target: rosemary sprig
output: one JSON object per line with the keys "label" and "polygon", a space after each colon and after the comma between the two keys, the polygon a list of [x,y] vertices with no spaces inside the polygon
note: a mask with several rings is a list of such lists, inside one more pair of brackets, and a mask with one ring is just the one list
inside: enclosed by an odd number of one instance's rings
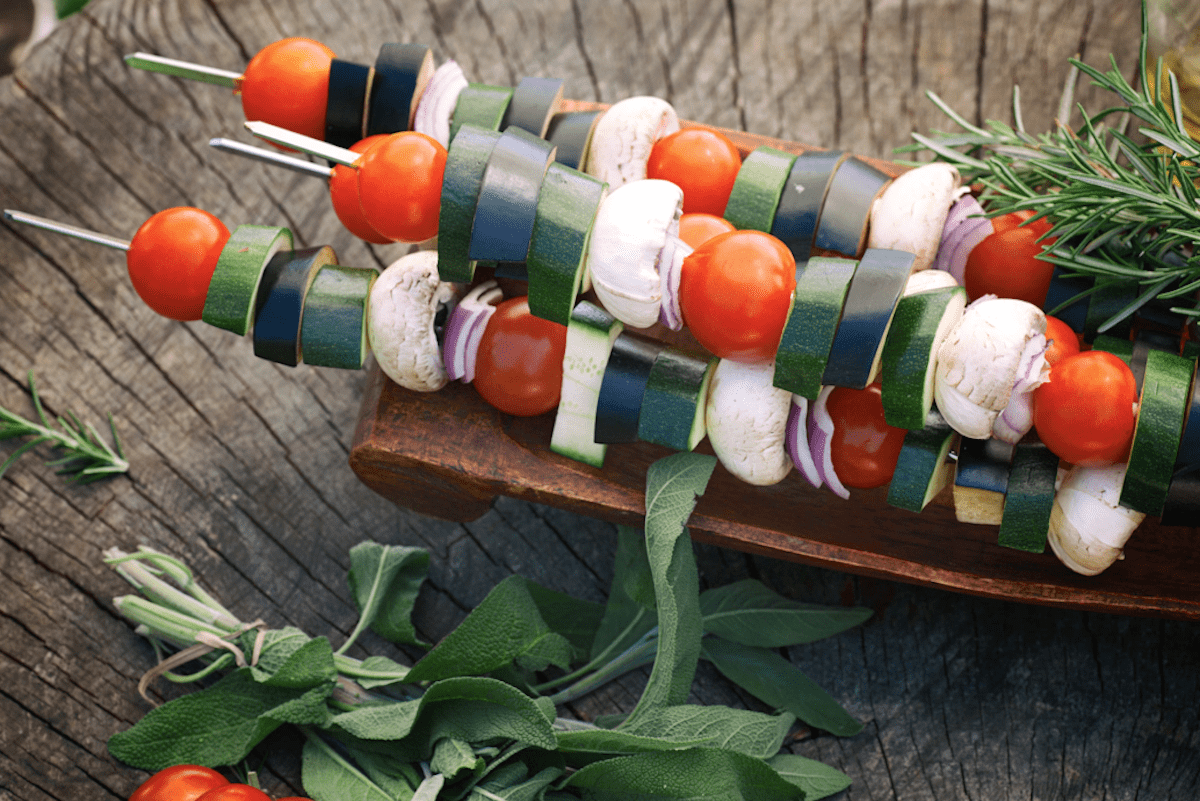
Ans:
{"label": "rosemary sprig", "polygon": [[32,370],[27,375],[32,400],[40,423],[28,420],[0,406],[0,440],[24,437],[34,437],[17,448],[0,466],[0,477],[24,454],[41,444],[48,442],[63,453],[61,457],[48,462],[48,466],[57,467],[57,473],[76,483],[87,483],[119,473],[127,472],[129,468],[112,417],[108,417],[114,447],[104,442],[92,424],[83,424],[73,412],[67,412],[67,419],[59,415],[57,422],[62,431],[52,427],[38,395]]}
{"label": "rosemary sprig", "polygon": [[[965,181],[984,186],[981,198],[990,217],[1029,208],[1053,224],[1046,237],[1057,240],[1040,256],[1068,274],[1127,283],[1132,301],[1100,328],[1107,329],[1152,300],[1183,301],[1190,305],[1171,305],[1171,311],[1190,317],[1200,316],[1200,252],[1200,195],[1195,185],[1200,176],[1200,147],[1186,131],[1177,77],[1158,59],[1152,79],[1137,90],[1126,80],[1112,55],[1107,73],[1073,59],[1055,131],[1034,136],[1025,131],[1021,113],[1019,88],[1013,87],[1014,127],[992,119],[982,127],[971,124],[931,91],[927,95],[933,103],[966,132],[913,134],[914,144],[898,149],[903,152],[927,150],[959,167]],[[1095,85],[1115,95],[1118,103],[1091,116],[1079,105],[1084,122],[1075,130],[1063,122],[1072,102],[1076,74],[1085,73]],[[1143,2],[1138,74],[1147,77],[1147,11]],[[1138,122],[1137,132],[1148,141],[1138,142],[1123,132],[1129,118]],[[1169,86],[1169,106],[1156,87]]]}

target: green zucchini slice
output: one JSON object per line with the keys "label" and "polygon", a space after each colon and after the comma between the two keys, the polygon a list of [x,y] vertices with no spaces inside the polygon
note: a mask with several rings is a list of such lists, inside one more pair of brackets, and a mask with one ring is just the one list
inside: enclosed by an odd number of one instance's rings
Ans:
{"label": "green zucchini slice", "polygon": [[[1196,374],[1193,373],[1192,384],[1184,427],[1179,450],[1176,460],[1176,467],[1189,467],[1200,464],[1200,382],[1196,382]],[[1198,516],[1196,520],[1200,521]]]}
{"label": "green zucchini slice", "polygon": [[596,467],[603,467],[607,444],[595,441],[596,418],[601,386],[614,342],[623,330],[625,325],[599,306],[582,300],[573,310],[568,326],[563,366],[563,379],[560,400],[553,430],[550,448],[555,452]]}
{"label": "green zucchini slice", "polygon": [[293,246],[293,237],[290,229],[270,226],[242,225],[236,228],[220,254],[208,290],[202,316],[204,322],[243,336],[250,330],[264,272],[275,255],[281,251],[290,251]]}
{"label": "green zucchini slice", "polygon": [[434,71],[433,56],[430,48],[413,43],[387,43],[382,46],[376,59],[373,79],[371,83],[367,119],[366,135],[387,134],[410,130],[418,102]]}
{"label": "green zucchini slice", "polygon": [[774,386],[815,401],[821,390],[822,380],[845,300],[857,263],[851,260],[836,258],[814,257],[798,268],[793,303],[775,358]]}
{"label": "green zucchini slice", "polygon": [[293,367],[301,361],[301,330],[306,296],[318,272],[324,267],[338,263],[334,251],[328,246],[291,251],[282,251],[274,256],[264,273],[253,333],[254,352],[255,356]]}
{"label": "green zucchini slice", "polygon": [[887,502],[895,507],[919,513],[953,480],[954,466],[947,458],[957,434],[938,413],[932,411],[924,428],[907,431],[888,493]]}
{"label": "green zucchini slice", "polygon": [[1059,458],[1040,442],[1017,443],[1009,475],[998,539],[998,545],[1040,554],[1045,550],[1055,495],[1055,487]]}
{"label": "green zucchini slice", "polygon": [[519,128],[511,128],[502,134],[493,149],[484,172],[475,213],[468,253],[470,259],[504,262],[524,262],[528,253],[537,210],[540,189],[555,152],[553,145]]}
{"label": "green zucchini slice", "polygon": [[638,439],[682,451],[691,451],[706,436],[705,409],[712,371],[718,361],[715,357],[705,360],[672,348],[666,348],[659,353],[651,368],[643,398],[637,433]]}
{"label": "green zucchini slice", "polygon": [[523,77],[514,90],[501,123],[501,131],[514,126],[522,129],[540,138],[545,138],[552,117],[557,113],[562,101],[563,93],[563,80],[538,77]]}
{"label": "green zucchini slice", "polygon": [[924,427],[932,406],[937,352],[948,333],[962,317],[966,304],[966,290],[961,287],[949,287],[902,297],[899,302],[883,348],[881,366],[882,398],[886,422],[895,427],[914,430]]}
{"label": "green zucchini slice", "polygon": [[601,110],[559,113],[552,117],[545,138],[557,147],[556,159],[559,163],[581,171],[597,124],[602,114]]}
{"label": "green zucchini slice", "polygon": [[1200,519],[1200,471],[1192,469],[1178,472],[1173,476],[1161,515],[1161,524],[1165,526],[1183,526],[1194,527]]}
{"label": "green zucchini slice", "polygon": [[652,368],[659,353],[665,346],[659,342],[623,332],[615,340],[602,379],[597,408],[594,440],[598,443],[630,443],[636,441],[644,396]]}
{"label": "green zucchini slice", "polygon": [[334,58],[330,64],[325,123],[325,142],[347,149],[364,138],[368,91],[372,78],[372,67]]}
{"label": "green zucchini slice", "polygon": [[814,247],[856,257],[862,254],[865,247],[871,206],[891,180],[886,174],[854,156],[843,161],[834,174],[826,193],[814,240]]}
{"label": "green zucchini slice", "polygon": [[1160,350],[1150,350],[1147,355],[1145,376],[1127,471],[1120,498],[1121,505],[1151,515],[1160,515],[1165,502],[1181,440],[1195,366],[1194,361]]}
{"label": "green zucchini slice", "polygon": [[1076,299],[1078,295],[1088,290],[1093,285],[1093,279],[1066,275],[1062,267],[1055,266],[1044,307],[1047,313],[1061,320],[1077,333],[1083,333],[1085,326],[1089,299],[1085,297]]}
{"label": "green zucchini slice", "polygon": [[855,270],[822,379],[823,384],[862,390],[873,381],[879,370],[883,345],[897,306],[911,271],[915,256],[905,251],[868,248]]}
{"label": "green zucchini slice", "polygon": [[1010,460],[988,452],[988,441],[962,438],[958,449],[953,496],[956,518],[960,523],[999,525],[1002,521],[1002,513],[1010,472]]}
{"label": "green zucchini slice", "polygon": [[581,285],[590,237],[600,204],[606,193],[606,184],[575,169],[554,162],[549,166],[540,192],[526,263],[530,312],[536,316],[567,325]]}
{"label": "green zucchini slice", "polygon": [[724,218],[740,229],[754,229],[770,233],[784,187],[797,156],[768,146],[759,146],[744,159],[736,177],[724,213]]}
{"label": "green zucchini slice", "polygon": [[799,264],[809,258],[821,211],[830,182],[839,165],[849,156],[844,151],[809,151],[799,155],[795,160],[779,200],[770,232],[787,245]]}
{"label": "green zucchini slice", "polygon": [[483,84],[470,83],[458,96],[452,118],[450,135],[452,142],[463,125],[470,125],[487,130],[499,131],[506,111],[513,95],[513,88]]}
{"label": "green zucchini slice", "polygon": [[371,288],[379,274],[373,269],[352,268],[331,264],[319,269],[305,298],[300,337],[302,358],[306,364],[346,369],[362,369],[368,348],[367,304]]}
{"label": "green zucchini slice", "polygon": [[473,280],[476,264],[468,255],[476,208],[486,165],[501,134],[473,126],[465,126],[451,142],[445,165],[439,213],[439,225],[437,242],[439,275],[442,281],[468,283]]}

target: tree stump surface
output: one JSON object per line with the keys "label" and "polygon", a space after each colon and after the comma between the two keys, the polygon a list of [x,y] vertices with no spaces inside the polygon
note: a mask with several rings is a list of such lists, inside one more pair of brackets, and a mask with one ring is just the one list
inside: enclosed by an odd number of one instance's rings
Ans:
{"label": "tree stump surface", "polygon": [[[100,561],[104,547],[150,545],[185,559],[237,615],[340,640],[353,626],[356,614],[345,580],[349,547],[367,537],[431,550],[431,581],[419,599],[416,626],[425,640],[440,639],[501,579],[518,572],[552,588],[599,601],[607,590],[616,538],[612,525],[506,498],[473,523],[446,523],[397,508],[361,485],[346,463],[367,375],[307,367],[285,368],[255,359],[249,343],[205,325],[159,319],[133,293],[119,253],[29,229],[0,229],[0,405],[31,414],[25,374],[32,367],[49,413],[75,412],[97,424],[112,412],[133,466],[129,475],[83,487],[67,486],[44,465],[45,449],[24,456],[0,482],[0,800],[124,799],[145,776],[109,758],[104,741],[148,711],[135,686],[155,656],[111,606],[127,586]],[[456,58],[474,81],[513,85],[525,74],[564,77],[570,98],[608,102],[639,93],[664,96],[687,118],[886,159],[914,131],[951,126],[921,94],[931,88],[970,119],[1007,118],[1011,85],[1020,83],[1030,131],[1050,126],[1070,54],[1104,67],[1109,51],[1133,75],[1139,14],[1136,2],[927,1],[843,3],[661,2],[340,2],[237,0],[97,0],[54,31],[0,88],[0,204],[126,238],[153,212],[174,205],[199,205],[227,222],[290,226],[302,245],[332,244],[343,263],[386,266],[404,249],[363,245],[339,228],[320,182],[218,153],[204,143],[214,135],[242,137],[240,107],[227,90],[128,70],[120,56],[138,49],[238,71],[259,48],[285,35],[322,39],[342,58],[369,64],[383,41],[428,42],[439,59]],[[1200,651],[1195,623],[1042,609],[868,579],[697,545],[705,587],[753,576],[797,600],[870,605],[876,615],[858,630],[788,652],[794,662],[867,725],[855,738],[801,731],[791,748],[845,770],[855,780],[844,799],[1193,799],[1200,796]],[[611,684],[570,710],[585,718],[633,707],[645,673]],[[298,751],[275,748],[262,772],[272,795],[298,794]],[[760,707],[702,665],[693,700]],[[381,639],[366,638],[359,652],[392,652]],[[1082,87],[1078,99],[1094,110],[1101,101]],[[18,447],[5,441],[0,461]]]}

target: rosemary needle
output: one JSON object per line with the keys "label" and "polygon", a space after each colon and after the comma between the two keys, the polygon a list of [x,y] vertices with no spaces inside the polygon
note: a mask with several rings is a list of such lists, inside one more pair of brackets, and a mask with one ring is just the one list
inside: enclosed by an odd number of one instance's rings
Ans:
{"label": "rosemary needle", "polygon": [[90,423],[84,425],[73,412],[67,412],[67,418],[59,416],[56,421],[61,430],[54,428],[48,419],[37,392],[32,369],[27,375],[32,400],[40,423],[28,420],[0,406],[0,440],[22,437],[34,437],[17,448],[0,466],[0,477],[24,454],[40,444],[48,442],[61,451],[62,456],[49,462],[49,466],[58,468],[57,473],[76,483],[87,483],[112,475],[129,471],[129,463],[125,458],[111,414],[108,418],[114,447],[109,446]]}

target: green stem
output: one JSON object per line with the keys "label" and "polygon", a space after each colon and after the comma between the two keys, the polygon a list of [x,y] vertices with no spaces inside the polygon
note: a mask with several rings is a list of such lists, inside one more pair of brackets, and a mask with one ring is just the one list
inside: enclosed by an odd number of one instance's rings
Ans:
{"label": "green stem", "polygon": [[638,609],[638,613],[610,644],[598,655],[583,666],[572,672],[531,687],[536,693],[541,694],[548,690],[570,682],[603,664],[619,642],[637,627],[647,614],[647,610],[643,607]]}
{"label": "green stem", "polygon": [[136,624],[143,625],[156,636],[176,642],[194,643],[196,634],[200,632],[209,632],[219,637],[228,634],[226,630],[137,596],[128,595],[114,598],[114,605],[121,614]]}
{"label": "green stem", "polygon": [[398,682],[404,681],[410,669],[401,665],[401,671],[387,670],[374,670],[363,668],[362,661],[336,652],[333,659],[338,672],[348,677],[359,679],[390,680]]}
{"label": "green stem", "polygon": [[606,665],[585,678],[549,697],[555,705],[565,703],[585,695],[621,675],[627,672],[652,662],[657,650],[657,626],[632,646]]}
{"label": "green stem", "polygon": [[215,608],[176,588],[154,575],[141,561],[141,556],[126,554],[117,549],[106,551],[107,562],[128,582],[148,599],[202,622],[218,626],[227,631],[233,631],[241,627],[242,623],[222,608]]}

